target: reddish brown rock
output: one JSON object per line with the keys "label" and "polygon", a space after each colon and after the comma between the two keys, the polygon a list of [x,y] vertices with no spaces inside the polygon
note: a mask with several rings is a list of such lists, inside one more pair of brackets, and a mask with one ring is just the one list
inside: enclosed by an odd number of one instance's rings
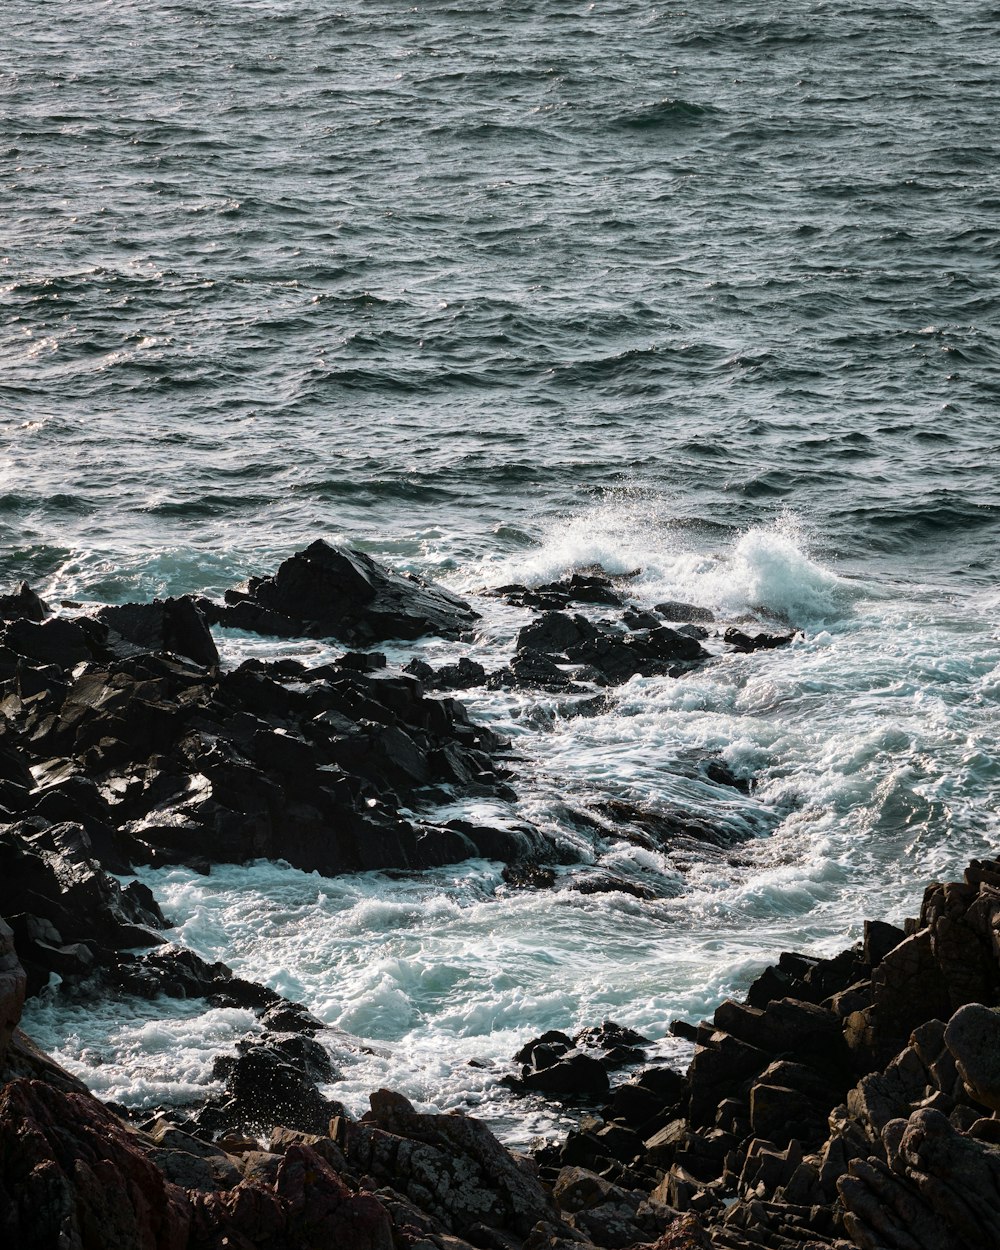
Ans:
{"label": "reddish brown rock", "polygon": [[26,981],[25,972],[18,961],[13,942],[13,933],[7,924],[0,917],[0,1065],[4,1059],[14,1030],[19,1022],[24,1002]]}
{"label": "reddish brown rock", "polygon": [[183,1190],[167,1181],[129,1130],[88,1094],[65,1093],[39,1081],[14,1079],[0,1093],[0,1207],[4,1212],[2,1231],[5,1245],[44,1250],[73,1246],[86,1250],[186,1250],[192,1215]]}

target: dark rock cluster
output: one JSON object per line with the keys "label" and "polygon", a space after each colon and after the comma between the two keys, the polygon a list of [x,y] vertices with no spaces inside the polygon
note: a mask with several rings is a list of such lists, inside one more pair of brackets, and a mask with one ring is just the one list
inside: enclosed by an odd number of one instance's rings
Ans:
{"label": "dark rock cluster", "polygon": [[[356,1121],[335,1104],[272,1098],[271,1090],[295,1087],[294,1070],[327,1082],[333,1073],[300,1013],[301,1030],[281,1033],[230,1060],[229,1102],[253,1090],[261,1118],[249,1136],[221,1117],[214,1126],[165,1114],[139,1127],[127,1124],[12,1032],[25,990],[8,931],[0,927],[0,1065],[0,1230],[10,1246],[191,1250],[260,1247],[264,1250],[406,1250],[587,1250],[746,1250],[750,1247],[863,1250],[949,1250],[1000,1246],[1000,861],[972,863],[963,882],[929,887],[919,916],[902,930],[870,922],[861,944],[825,961],[789,954],[758,978],[744,1002],[725,1001],[710,1022],[677,1029],[697,1038],[687,1075],[654,1064],[607,1091],[607,1070],[642,1063],[647,1040],[610,1023],[575,1037],[551,1033],[528,1043],[517,1057],[525,1073],[552,1071],[588,1051],[605,1073],[602,1112],[585,1117],[562,1145],[539,1149],[533,1159],[507,1151],[480,1121],[463,1115],[418,1114],[403,1096],[382,1089],[371,1095],[371,1110]],[[939,984],[940,999],[908,1000],[906,1023],[893,1013],[913,975]]]}
{"label": "dark rock cluster", "polygon": [[[182,864],[208,873],[213,863],[275,858],[327,874],[368,869],[420,870],[477,855],[504,861],[508,888],[551,888],[561,853],[536,830],[416,816],[450,795],[508,796],[511,778],[504,744],[448,693],[486,685],[560,691],[584,710],[600,689],[639,676],[681,675],[709,661],[710,611],[674,601],[646,611],[627,605],[624,584],[590,570],[542,587],[501,587],[509,601],[536,610],[507,666],[492,674],[468,658],[437,669],[419,660],[399,670],[374,650],[349,650],[320,668],[286,659],[223,671],[210,625],[337,641],[351,649],[428,634],[461,638],[478,619],[475,610],[441,587],[383,569],[365,554],[317,542],[219,603],[185,597],[58,616],[26,585],[0,599],[0,916],[0,1217],[0,1245],[89,1250],[356,1250],[505,1250],[827,1246],[849,1241],[865,1250],[935,1250],[994,1243],[997,1204],[1000,864],[973,865],[963,886],[934,887],[907,932],[872,923],[860,948],[823,962],[789,954],[754,983],[745,1003],[722,1003],[711,1023],[676,1028],[697,1044],[687,1076],[648,1062],[648,1040],[611,1022],[575,1035],[547,1033],[519,1051],[511,1088],[595,1109],[564,1142],[527,1158],[505,1150],[482,1123],[462,1115],[419,1115],[402,1095],[380,1090],[357,1121],[329,1094],[339,1078],[309,1010],[169,942],[170,924],[147,889],[116,880],[138,864]],[[25,995],[39,992],[55,972],[68,992],[191,997],[255,1012],[257,1028],[216,1065],[218,1093],[135,1124],[38,1053],[17,1027]],[[579,821],[648,846],[731,846],[734,831],[687,814],[612,799]],[[742,653],[784,645],[792,635],[729,630],[716,645]],[[570,883],[581,890],[624,889],[646,898],[645,887],[589,871]],[[716,785],[746,788],[718,760],[696,765]],[[618,618],[594,620],[594,610],[620,609]]]}
{"label": "dark rock cluster", "polygon": [[105,609],[95,618],[13,619],[0,634],[0,678],[4,678],[0,735],[0,818],[24,838],[57,821],[72,820],[83,826],[99,861],[118,872],[135,863],[241,862],[261,856],[280,857],[304,869],[332,873],[369,868],[422,868],[484,853],[507,860],[532,850],[532,833],[414,824],[399,813],[453,793],[506,794],[501,741],[485,727],[473,726],[463,706],[446,697],[428,697],[417,677],[387,668],[382,657],[347,652],[334,664],[310,669],[295,661],[249,662],[227,673],[208,663],[215,646],[199,610],[189,599]]}
{"label": "dark rock cluster", "polygon": [[832,959],[819,960],[789,953],[755,980],[744,1002],[725,1001],[707,1023],[674,1027],[697,1044],[685,1077],[665,1068],[646,1068],[615,1089],[599,1115],[587,1116],[561,1146],[539,1150],[540,1176],[558,1190],[568,1174],[593,1186],[584,1233],[599,1246],[622,1247],[643,1241],[645,1226],[636,1220],[620,1235],[594,1236],[604,1207],[617,1218],[648,1201],[691,1216],[692,1244],[739,1250],[758,1245],[779,1250],[853,1245],[865,1250],[954,1250],[1000,1245],[1000,861],[971,863],[963,882],[928,887],[920,915],[901,930],[881,922],[866,923],[864,942]]}

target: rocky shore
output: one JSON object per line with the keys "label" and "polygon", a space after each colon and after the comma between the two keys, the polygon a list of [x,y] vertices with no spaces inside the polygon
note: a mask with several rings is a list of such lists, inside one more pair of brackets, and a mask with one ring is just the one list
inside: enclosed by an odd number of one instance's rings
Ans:
{"label": "rocky shore", "polygon": [[[217,602],[187,598],[56,614],[26,586],[0,599],[0,1207],[1,1244],[17,1247],[154,1248],[541,1250],[546,1247],[860,1247],[864,1250],[935,1250],[1000,1244],[1000,862],[973,862],[960,883],[929,885],[919,915],[902,929],[870,920],[861,943],[830,960],[787,953],[753,983],[744,1002],[722,1002],[711,1021],[672,1026],[695,1047],[687,1073],[644,1062],[645,1039],[610,1022],[529,1040],[512,1060],[510,1088],[590,1106],[566,1141],[523,1156],[507,1150],[472,1116],[419,1114],[401,1094],[379,1089],[359,1120],[323,1093],[335,1079],[319,1021],[300,1005],[169,942],[170,923],[147,888],[117,881],[139,864],[180,864],[209,873],[213,864],[275,857],[327,875],[375,868],[417,870],[479,856],[503,861],[512,888],[548,888],[568,852],[532,825],[434,819],[444,797],[508,795],[516,778],[507,743],[471,719],[453,691],[480,685],[554,691],[579,715],[632,675],[680,675],[712,660],[712,647],[749,652],[785,644],[792,635],[743,621],[722,629],[697,605],[670,603],[643,611],[628,602],[627,586],[593,572],[541,587],[505,586],[494,592],[535,611],[508,664],[492,673],[468,660],[436,670],[421,661],[394,667],[373,647],[434,633],[455,639],[475,626],[476,610],[440,587],[381,568],[366,555],[317,543]],[[217,1063],[222,1093],[136,1122],[124,1108],[106,1106],[36,1049],[18,1027],[25,996],[40,993],[55,973],[68,993],[195,997],[254,1010],[263,1031]],[[605,836],[723,846],[737,835],[687,816],[612,804],[578,815]],[[220,666],[213,624],[278,636],[334,639],[350,649],[313,669],[293,659]],[[745,784],[709,758],[699,766],[720,785]],[[581,866],[576,889],[614,888]]]}

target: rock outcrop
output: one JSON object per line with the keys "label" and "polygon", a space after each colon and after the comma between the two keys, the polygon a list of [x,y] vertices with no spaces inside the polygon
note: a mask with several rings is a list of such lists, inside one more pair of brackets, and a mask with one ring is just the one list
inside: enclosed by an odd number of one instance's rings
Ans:
{"label": "rock outcrop", "polygon": [[[789,953],[753,983],[745,1002],[723,1002],[710,1022],[675,1027],[697,1044],[686,1076],[661,1068],[646,1068],[615,1089],[599,1116],[586,1117],[560,1148],[545,1147],[537,1156],[542,1177],[558,1188],[569,1169],[584,1169],[587,1175],[623,1190],[634,1207],[641,1197],[698,1218],[687,1230],[710,1246],[729,1249],[855,1246],[863,1250],[956,1250],[961,1246],[1000,1246],[1000,1061],[1000,861],[972,862],[963,882],[928,886],[920,915],[902,929],[869,921],[862,944],[822,961]],[[607,1233],[599,1245],[624,1245],[623,1235]]]}
{"label": "rock outcrop", "polygon": [[411,574],[399,574],[382,566],[364,552],[317,541],[283,562],[272,577],[250,579],[245,590],[227,591],[224,607],[202,604],[215,623],[281,637],[308,636],[334,639],[353,645],[367,646],[391,639],[414,639],[430,633],[452,639],[471,628],[480,615],[467,603],[446,589]]}

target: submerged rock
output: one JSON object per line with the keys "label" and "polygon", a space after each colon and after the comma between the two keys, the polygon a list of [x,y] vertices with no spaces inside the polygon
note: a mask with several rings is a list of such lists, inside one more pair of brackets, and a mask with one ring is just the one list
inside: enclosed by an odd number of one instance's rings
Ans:
{"label": "submerged rock", "polygon": [[790,644],[795,638],[795,632],[783,633],[776,633],[764,631],[751,635],[735,627],[730,627],[724,632],[723,641],[728,644],[736,651],[742,653],[748,653],[759,650],[770,650]]}

